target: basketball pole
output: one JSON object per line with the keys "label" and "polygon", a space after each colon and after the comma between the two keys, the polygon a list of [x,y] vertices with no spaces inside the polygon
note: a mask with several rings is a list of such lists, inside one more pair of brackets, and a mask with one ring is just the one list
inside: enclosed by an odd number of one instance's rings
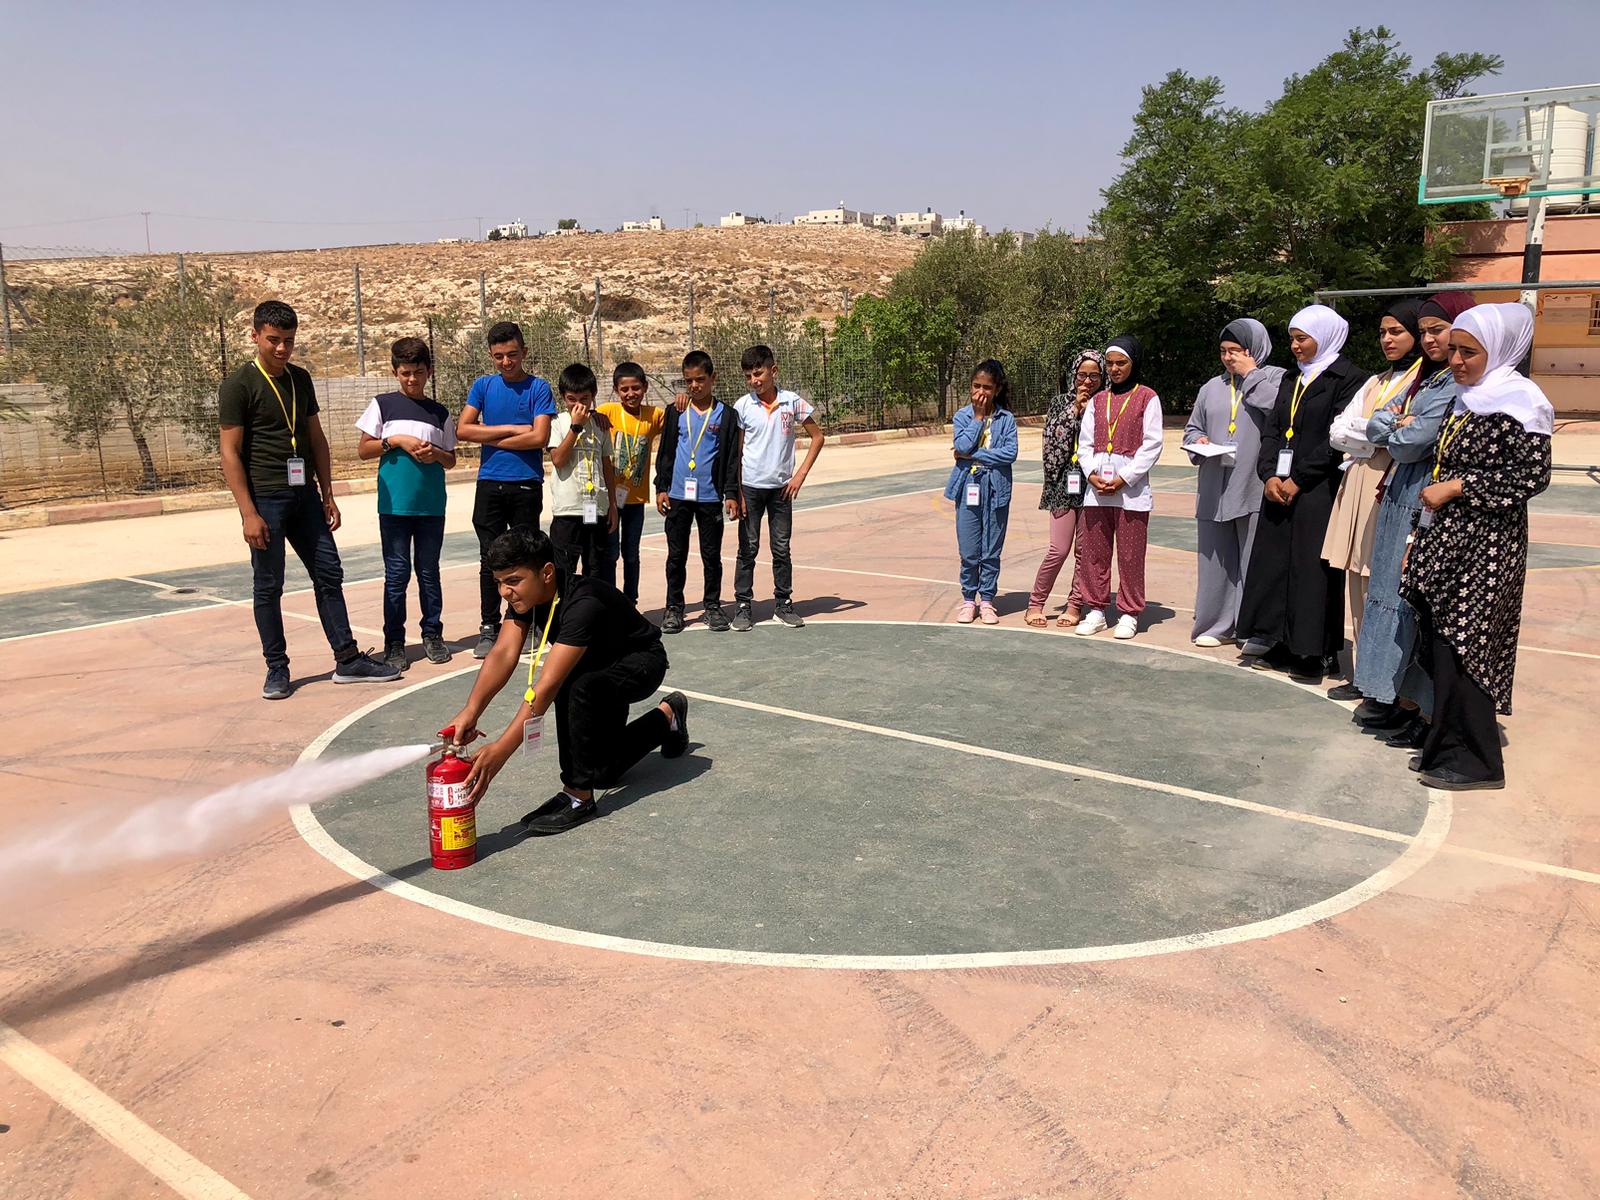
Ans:
{"label": "basketball pole", "polygon": [[[1536,284],[1540,282],[1542,252],[1545,224],[1546,200],[1541,196],[1529,198],[1526,219],[1526,232],[1521,283]],[[1519,299],[1536,319],[1538,311],[1538,290],[1527,289],[1520,292]],[[1518,365],[1519,372],[1525,376],[1531,375],[1532,348]]]}

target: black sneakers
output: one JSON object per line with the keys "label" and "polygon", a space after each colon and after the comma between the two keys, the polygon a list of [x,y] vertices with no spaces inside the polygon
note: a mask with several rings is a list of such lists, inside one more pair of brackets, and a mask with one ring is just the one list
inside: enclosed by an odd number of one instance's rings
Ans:
{"label": "black sneakers", "polygon": [[686,719],[689,700],[682,692],[674,691],[663,698],[664,702],[672,709],[677,726],[676,730],[669,730],[660,747],[664,758],[680,758],[687,750],[689,742]]}
{"label": "black sneakers", "polygon": [[408,669],[409,663],[407,658],[403,641],[386,642],[382,656],[383,663],[399,672],[403,672]]}
{"label": "black sneakers", "polygon": [[288,698],[293,692],[288,666],[269,668],[262,690],[262,698],[269,700],[279,700]]}
{"label": "black sneakers", "polygon": [[424,636],[421,641],[427,658],[431,663],[438,664],[448,663],[452,657],[451,651],[441,636]]}
{"label": "black sneakers", "polygon": [[723,608],[720,604],[706,604],[703,615],[703,619],[708,630],[715,632],[729,631],[730,622]]}
{"label": "black sneakers", "polygon": [[785,603],[777,606],[775,614],[783,623],[792,628],[803,628],[805,623],[803,619],[795,610],[792,603]]}
{"label": "black sneakers", "polygon": [[751,630],[754,624],[750,604],[739,604],[736,609],[736,613],[731,623],[731,630],[743,632]]}
{"label": "black sneakers", "polygon": [[597,816],[599,807],[594,799],[574,803],[573,797],[561,791],[521,819],[521,824],[530,835],[544,836],[562,833]]}
{"label": "black sneakers", "polygon": [[665,635],[679,634],[684,628],[684,618],[682,610],[678,608],[668,608],[665,612],[660,631]]}
{"label": "black sneakers", "polygon": [[1428,787],[1442,790],[1457,791],[1484,790],[1499,790],[1505,787],[1504,777],[1485,779],[1474,779],[1449,769],[1437,768],[1419,773],[1419,782]]}
{"label": "black sneakers", "polygon": [[374,657],[369,653],[362,652],[337,663],[331,679],[336,684],[384,682],[399,680],[402,671]]}
{"label": "black sneakers", "polygon": [[490,653],[499,635],[499,625],[486,623],[480,626],[479,638],[473,650],[473,657],[477,659],[483,659]]}

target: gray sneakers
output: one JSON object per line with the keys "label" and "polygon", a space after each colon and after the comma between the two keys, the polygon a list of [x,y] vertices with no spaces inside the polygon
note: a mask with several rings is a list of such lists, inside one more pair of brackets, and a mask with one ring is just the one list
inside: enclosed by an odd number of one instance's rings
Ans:
{"label": "gray sneakers", "polygon": [[401,678],[401,671],[385,662],[373,657],[370,653],[358,653],[350,658],[337,663],[331,680],[337,684],[385,682],[391,682]]}
{"label": "gray sneakers", "polygon": [[262,698],[269,700],[279,700],[288,698],[293,692],[288,666],[269,668],[262,691]]}
{"label": "gray sneakers", "polygon": [[399,672],[403,672],[408,669],[409,665],[405,650],[405,645],[403,641],[386,642],[382,656],[383,663]]}
{"label": "gray sneakers", "polygon": [[431,663],[438,664],[448,663],[452,658],[452,653],[442,636],[423,636],[422,643],[426,657]]}
{"label": "gray sneakers", "polygon": [[473,657],[477,659],[483,659],[490,653],[499,635],[499,626],[494,624],[483,624],[480,628],[479,637],[473,651]]}

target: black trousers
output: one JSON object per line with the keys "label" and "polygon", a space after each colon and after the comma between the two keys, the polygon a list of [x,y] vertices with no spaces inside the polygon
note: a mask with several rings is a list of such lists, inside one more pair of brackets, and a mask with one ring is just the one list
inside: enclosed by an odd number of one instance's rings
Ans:
{"label": "black trousers", "polygon": [[1446,769],[1476,781],[1504,779],[1504,766],[1494,699],[1464,668],[1454,646],[1436,632],[1429,613],[1419,608],[1419,650],[1425,649],[1425,663],[1433,683],[1434,703],[1429,733],[1421,749],[1421,765],[1423,772]]}
{"label": "black trousers", "polygon": [[738,605],[752,604],[756,560],[760,549],[762,515],[767,515],[771,536],[771,549],[775,599],[780,606],[792,601],[792,563],[790,551],[792,528],[792,500],[784,496],[784,488],[756,488],[744,487],[745,514],[740,523],[740,543],[735,575],[735,597]]}
{"label": "black trousers", "polygon": [[515,482],[479,479],[476,486],[472,522],[480,546],[480,618],[483,625],[498,626],[501,620],[502,604],[493,576],[485,563],[488,548],[495,538],[515,527],[538,530],[542,510],[542,483],[537,480]]}
{"label": "black trousers", "polygon": [[666,606],[670,609],[683,609],[691,525],[698,528],[700,554],[704,576],[704,606],[709,607],[721,605],[722,561],[722,546],[725,527],[722,504],[718,502],[693,502],[673,499],[664,520],[667,546],[666,575]]}
{"label": "black trousers", "polygon": [[669,730],[668,718],[656,707],[629,723],[629,705],[650,698],[661,685],[669,665],[665,650],[658,644],[647,650],[632,652],[609,666],[586,669],[586,657],[581,659],[564,682],[554,701],[561,780],[565,788],[592,789],[612,787],[646,754],[660,746]]}
{"label": "black trousers", "polygon": [[600,579],[615,586],[615,561],[612,557],[608,527],[603,519],[593,524],[585,524],[580,516],[563,516],[552,517],[550,528],[550,536],[557,565],[567,572]]}

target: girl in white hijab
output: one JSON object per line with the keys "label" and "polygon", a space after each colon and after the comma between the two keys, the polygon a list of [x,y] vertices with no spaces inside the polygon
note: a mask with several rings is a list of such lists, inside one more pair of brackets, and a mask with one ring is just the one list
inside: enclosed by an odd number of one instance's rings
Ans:
{"label": "girl in white hijab", "polygon": [[1504,787],[1504,766],[1495,715],[1509,715],[1528,547],[1527,501],[1549,486],[1554,412],[1541,390],[1515,370],[1532,343],[1532,315],[1521,304],[1495,304],[1470,307],[1456,318],[1450,333],[1450,367],[1459,389],[1454,407],[1441,428],[1430,484],[1421,493],[1422,510],[1403,574],[1402,595],[1419,614],[1418,659],[1431,675],[1434,693],[1433,721],[1414,765],[1426,785],[1453,791]]}

